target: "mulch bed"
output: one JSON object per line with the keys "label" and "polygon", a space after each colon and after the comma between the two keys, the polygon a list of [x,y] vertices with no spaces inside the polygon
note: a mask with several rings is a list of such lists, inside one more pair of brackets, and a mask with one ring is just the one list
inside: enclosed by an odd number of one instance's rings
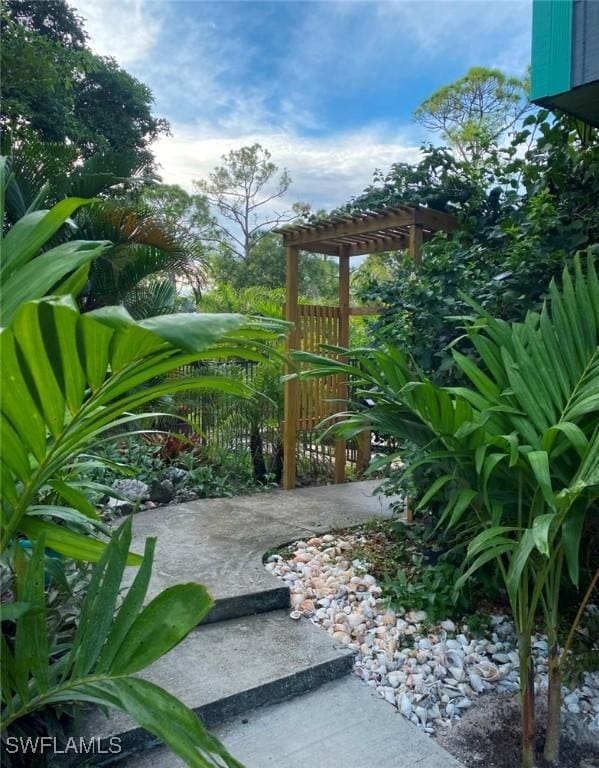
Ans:
{"label": "mulch bed", "polygon": [[[460,720],[449,728],[437,734],[437,741],[468,768],[517,768],[520,764],[520,716],[517,698],[490,694],[481,698]],[[599,734],[595,734],[572,717],[565,722],[561,745],[560,768],[599,768]],[[544,712],[542,704],[537,708],[538,753],[536,767],[541,768],[549,767],[542,755],[544,735]]]}

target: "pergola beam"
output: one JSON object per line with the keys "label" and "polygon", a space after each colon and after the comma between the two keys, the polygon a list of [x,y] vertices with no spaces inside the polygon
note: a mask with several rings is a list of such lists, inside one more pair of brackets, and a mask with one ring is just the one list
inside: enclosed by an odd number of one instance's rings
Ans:
{"label": "pergola beam", "polygon": [[290,230],[286,233],[284,228],[281,229],[285,245],[302,246],[312,243],[351,234],[362,235],[395,226],[405,226],[414,222],[414,212],[401,210],[383,216],[369,217],[365,219],[344,221],[327,225],[315,225],[307,231],[297,231]]}
{"label": "pergola beam", "polygon": [[455,218],[449,214],[420,206],[400,206],[384,209],[379,212],[369,212],[330,217],[326,222],[318,222],[314,224],[288,225],[277,230],[283,237],[285,246],[298,246],[306,250],[313,250],[316,244],[333,241],[345,237],[353,237],[371,239],[367,236],[379,233],[403,230],[406,235],[413,225],[418,225],[430,233],[441,230],[452,233],[457,224]]}
{"label": "pergola beam", "polygon": [[[331,241],[317,241],[301,248],[312,253],[319,253],[338,257],[343,249],[351,257],[395,250],[409,249],[409,235],[407,231],[406,234],[390,236],[383,238],[370,239],[361,244],[357,243],[353,244],[345,243],[342,241],[337,242]],[[422,230],[422,238],[425,242],[429,240],[433,237],[434,233]]]}

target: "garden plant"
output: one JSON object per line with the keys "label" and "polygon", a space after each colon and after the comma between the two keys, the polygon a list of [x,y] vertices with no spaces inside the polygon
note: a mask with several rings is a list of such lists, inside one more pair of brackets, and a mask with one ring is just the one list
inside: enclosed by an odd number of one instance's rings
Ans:
{"label": "garden plant", "polygon": [[[27,213],[8,230],[2,240],[1,282],[4,295],[2,322],[2,496],[1,551],[3,564],[9,571],[13,599],[2,607],[2,734],[33,735],[55,721],[47,713],[52,706],[59,715],[76,703],[89,702],[123,710],[166,743],[191,766],[237,765],[188,708],[161,688],[133,676],[178,644],[211,608],[211,600],[203,587],[194,583],[172,586],[144,605],[151,572],[154,540],[147,540],[143,555],[130,551],[131,525],[126,522],[114,533],[105,526],[88,497],[88,472],[104,460],[93,452],[94,446],[114,439],[127,424],[144,422],[143,406],[165,393],[202,388],[215,388],[247,397],[253,393],[244,383],[211,376],[167,379],[163,376],[192,361],[230,357],[266,361],[270,344],[285,329],[281,321],[247,320],[239,315],[168,315],[135,322],[123,307],[108,307],[82,314],[72,294],[83,285],[92,261],[110,249],[110,242],[70,240],[52,247],[52,239],[73,212],[88,204],[87,200],[67,198],[50,209]],[[73,635],[65,642],[49,632],[46,587],[50,559],[59,556],[65,564],[71,561],[95,562]],[[126,565],[140,567],[124,599],[119,598]],[[3,160],[2,191],[11,183]]]}
{"label": "garden plant", "polygon": [[532,768],[535,754],[534,691],[530,641],[539,611],[542,615],[550,645],[546,760],[557,765],[559,754],[561,688],[560,667],[568,649],[559,649],[560,601],[564,570],[575,587],[579,582],[579,554],[585,522],[599,494],[599,282],[592,248],[584,258],[576,257],[572,273],[565,268],[560,287],[552,282],[549,300],[538,313],[530,312],[523,321],[510,324],[493,318],[473,303],[477,315],[467,329],[477,360],[454,350],[454,362],[470,382],[470,386],[440,387],[408,363],[405,354],[391,346],[336,351],[356,361],[353,365],[304,353],[295,353],[295,359],[312,367],[299,375],[306,378],[342,373],[352,377],[354,398],[346,412],[334,414],[328,429],[347,438],[369,429],[392,436],[413,452],[403,471],[404,478],[424,466],[433,472],[433,480],[419,499],[419,509],[441,496],[438,524],[467,536],[467,564],[461,580],[465,581],[487,562],[496,562],[504,584],[519,640],[523,768]]}

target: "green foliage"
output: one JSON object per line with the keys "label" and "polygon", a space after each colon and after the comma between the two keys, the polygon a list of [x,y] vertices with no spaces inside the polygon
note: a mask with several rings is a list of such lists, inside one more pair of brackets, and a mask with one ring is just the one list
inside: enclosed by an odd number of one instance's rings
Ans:
{"label": "green foliage", "polygon": [[[78,235],[91,239],[101,238],[110,241],[112,245],[92,266],[80,300],[84,310],[120,303],[133,306],[139,305],[139,293],[147,292],[150,285],[149,278],[159,279],[160,274],[169,275],[172,284],[176,276],[192,269],[199,273],[201,266],[201,255],[193,238],[185,239],[177,229],[171,229],[150,210],[120,201],[96,201],[77,217]],[[169,301],[156,304],[163,308],[168,305]]]}
{"label": "green foliage", "polygon": [[214,169],[206,179],[195,181],[195,187],[205,197],[226,223],[217,222],[223,246],[241,260],[246,260],[256,246],[276,225],[289,220],[307,211],[306,205],[296,204],[291,211],[283,213],[269,212],[268,206],[285,195],[291,183],[291,178],[285,169],[277,179],[278,168],[272,161],[270,151],[256,143],[230,152],[222,157],[222,165]]}
{"label": "green foliage", "polygon": [[282,309],[285,299],[285,292],[283,287],[269,288],[258,285],[237,289],[230,283],[225,281],[217,284],[215,288],[203,295],[198,305],[199,312],[239,312],[243,314],[253,314],[261,316],[281,318],[283,313]]}
{"label": "green foliage", "polygon": [[195,301],[199,300],[205,285],[209,262],[212,267],[214,257],[218,252],[219,232],[207,199],[202,195],[191,195],[177,185],[156,184],[143,186],[140,191],[139,200],[142,206],[152,212],[153,216],[169,231],[176,235],[177,239],[187,244],[189,256],[186,262],[178,266],[176,275],[184,277],[187,288],[191,287]]}
{"label": "green foliage", "polygon": [[471,623],[483,599],[490,600],[499,596],[488,573],[482,573],[460,589],[456,589],[456,583],[460,575],[464,556],[464,546],[456,545],[455,540],[444,532],[435,529],[431,518],[422,522],[408,526],[397,520],[371,522],[365,528],[364,544],[353,547],[351,557],[368,562],[368,569],[376,578],[382,589],[382,597],[395,607],[401,607],[406,610],[426,610],[429,620],[435,621],[448,618],[469,616]]}
{"label": "green foliage", "polygon": [[[159,686],[135,676],[178,644],[210,610],[212,601],[203,587],[192,583],[173,586],[160,593],[144,606],[151,573],[155,540],[147,541],[142,565],[123,599],[118,600],[131,542],[131,523],[129,519],[112,537],[101,558],[92,571],[89,585],[82,603],[75,633],[69,642],[61,643],[49,629],[48,603],[44,587],[44,546],[48,541],[43,537],[35,544],[29,557],[18,544],[14,551],[17,590],[15,606],[23,607],[14,620],[14,632],[2,633],[2,709],[0,723],[3,733],[35,734],[38,721],[48,707],[70,707],[75,701],[108,705],[127,714],[160,739],[189,765],[201,768],[218,765],[239,766],[187,707]],[[169,712],[168,722],[163,718],[165,709]]]}
{"label": "green foliage", "polygon": [[[453,382],[449,346],[463,339],[464,317],[473,314],[459,292],[465,292],[494,317],[520,322],[528,310],[540,310],[551,278],[558,276],[580,248],[599,243],[599,145],[594,137],[580,136],[575,123],[567,117],[550,121],[546,110],[527,117],[521,131],[516,132],[510,145],[492,149],[478,169],[439,150],[427,147],[423,160],[415,166],[396,166],[350,206],[361,209],[375,203],[391,204],[399,199],[439,207],[459,215],[460,227],[451,240],[439,236],[425,246],[422,266],[417,272],[408,256],[400,254],[370,281],[363,274],[358,293],[366,303],[382,302],[387,308],[375,326],[375,332],[399,345],[439,382]],[[431,176],[431,165],[438,170]]]}
{"label": "green foliage", "polygon": [[455,584],[459,575],[458,569],[449,562],[440,562],[433,565],[426,564],[421,560],[415,563],[414,567],[410,573],[404,569],[400,569],[394,578],[387,577],[382,583],[383,593],[390,598],[392,604],[402,606],[409,606],[411,610],[423,610],[427,612],[429,618],[434,621],[446,618],[459,612],[464,613],[470,605],[461,600],[462,593],[455,590]]}
{"label": "green foliage", "polygon": [[151,486],[171,478],[172,468],[184,470],[185,474],[176,484],[177,491],[185,497],[188,493],[199,498],[216,498],[250,494],[264,487],[255,485],[250,450],[232,450],[228,447],[220,448],[214,445],[202,445],[197,435],[187,436],[174,433],[148,431],[142,435],[134,434],[94,447],[94,453],[103,459],[90,473],[90,479],[101,486],[101,493],[122,475],[122,466],[131,468],[133,476]]}
{"label": "green foliage", "polygon": [[3,142],[9,176],[5,181],[5,226],[11,226],[27,213],[43,208],[48,208],[67,197],[93,198],[100,196],[104,198],[128,193],[154,181],[146,166],[140,163],[135,153],[125,150],[99,152],[84,160],[78,162],[76,147],[40,142],[32,133],[28,133],[25,139],[18,143]]}
{"label": "green foliage", "polygon": [[[439,525],[468,534],[467,569],[459,581],[464,582],[488,562],[496,562],[504,582],[519,637],[522,703],[524,716],[523,764],[532,765],[531,742],[527,731],[533,704],[530,641],[538,609],[543,611],[551,646],[556,646],[562,567],[574,585],[579,585],[579,553],[585,518],[599,496],[599,281],[590,248],[584,273],[579,257],[574,262],[573,275],[565,269],[560,290],[554,281],[549,288],[550,301],[539,313],[529,312],[523,322],[510,324],[493,318],[470,301],[479,316],[469,328],[470,339],[482,361],[480,366],[467,356],[454,351],[454,360],[470,383],[469,387],[440,388],[409,369],[405,356],[393,348],[345,351],[357,361],[353,366],[297,352],[295,359],[316,366],[303,377],[345,372],[354,378],[355,401],[330,430],[346,438],[372,428],[394,435],[400,443],[416,445],[420,455],[402,471],[405,477],[424,464],[434,472],[434,480],[418,504],[421,509],[441,495]],[[549,711],[559,713],[551,698],[560,695],[557,648],[550,661],[552,675]],[[373,407],[361,405],[368,399]]]}
{"label": "green foliage", "polygon": [[[3,325],[10,324],[20,306],[28,301],[39,299],[53,290],[57,293],[64,293],[71,289],[72,281],[64,280],[70,275],[76,275],[76,281],[85,281],[92,261],[107,251],[111,244],[105,240],[94,241],[72,240],[40,253],[43,248],[76,210],[89,202],[80,198],[67,198],[49,210],[40,210],[24,215],[2,238],[2,260],[0,264],[0,278],[3,295],[1,319]],[[0,192],[4,192],[6,178],[10,187],[11,177],[6,175],[6,158],[0,158]],[[4,218],[4,193],[0,205],[0,219]]]}
{"label": "green foliage", "polygon": [[[22,228],[25,221],[34,221],[44,206],[54,205],[59,212],[69,206],[71,217],[64,216],[54,231],[54,240],[73,260],[75,251],[84,260],[81,250],[89,251],[90,245],[79,245],[84,240],[104,243],[105,247],[89,259],[89,268],[79,271],[77,288],[70,286],[71,292],[78,294],[81,306],[86,310],[122,302],[137,318],[173,311],[177,300],[175,287],[178,276],[185,275],[198,292],[205,279],[203,250],[194,231],[156,205],[152,208],[144,204],[143,184],[148,180],[146,169],[136,167],[137,158],[129,152],[99,153],[72,169],[67,156],[65,162],[52,162],[53,147],[45,147],[36,142],[29,142],[18,148],[13,148],[10,157],[2,158],[6,229],[17,222],[17,229]],[[76,205],[64,198],[74,193],[102,196]],[[168,273],[168,281],[154,277],[164,272]],[[47,284],[43,292],[48,292],[52,286]],[[134,192],[124,196],[123,191]]]}
{"label": "green foliage", "polygon": [[0,123],[4,132],[10,132],[14,140],[22,138],[24,129],[31,130],[44,142],[71,143],[83,158],[107,149],[129,149],[145,162],[153,160],[148,147],[154,138],[168,130],[168,123],[151,115],[152,95],[147,87],[125,71],[112,59],[95,55],[87,48],[81,19],[74,14],[65,2],[39,3],[17,0],[9,0],[2,5],[2,49],[3,99]]}
{"label": "green foliage", "polygon": [[[242,260],[230,249],[222,248],[211,255],[210,270],[217,284],[217,289],[226,284],[230,284],[235,291],[253,288],[281,289],[285,284],[286,257],[280,236],[270,233],[261,235],[251,247],[248,256]],[[301,296],[310,300],[336,300],[338,288],[338,272],[336,263],[332,259],[318,255],[304,252],[300,254],[298,289]]]}

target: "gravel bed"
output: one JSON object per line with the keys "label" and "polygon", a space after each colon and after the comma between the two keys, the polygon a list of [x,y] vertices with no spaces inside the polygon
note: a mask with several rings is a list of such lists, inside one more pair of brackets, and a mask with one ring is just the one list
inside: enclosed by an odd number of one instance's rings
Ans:
{"label": "gravel bed", "polygon": [[[519,678],[517,647],[512,623],[506,615],[490,615],[490,628],[484,637],[474,635],[466,625],[451,617],[430,623],[426,612],[400,609],[392,610],[381,597],[381,589],[366,562],[350,559],[353,550],[360,537],[351,533],[338,536],[328,535],[298,542],[291,546],[287,557],[270,555],[265,567],[288,584],[291,591],[292,619],[306,618],[322,627],[339,643],[351,647],[355,652],[354,673],[426,733],[433,734],[457,722],[481,696],[490,693],[513,695],[518,690]],[[564,689],[564,710],[585,723],[591,732],[599,737],[599,672],[585,672],[579,686],[573,690]],[[535,685],[541,699],[547,684],[547,642],[544,635],[534,635]]]}

